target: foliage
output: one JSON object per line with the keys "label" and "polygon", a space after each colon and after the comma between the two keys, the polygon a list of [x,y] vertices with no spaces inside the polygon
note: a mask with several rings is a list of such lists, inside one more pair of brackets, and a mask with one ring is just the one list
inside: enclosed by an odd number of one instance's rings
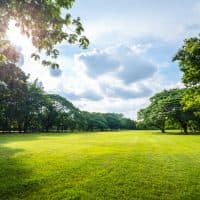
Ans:
{"label": "foliage", "polygon": [[195,121],[197,119],[194,114],[195,113],[191,110],[184,110],[183,106],[181,102],[185,91],[185,89],[173,89],[169,90],[166,90],[162,92],[155,95],[150,99],[151,103],[146,109],[142,109],[138,114],[138,119],[142,121],[147,126],[152,126],[152,125],[158,128],[163,132],[164,132],[166,127],[166,123],[179,123],[182,128],[183,128],[185,134],[186,133],[187,133],[189,122],[193,120]]}
{"label": "foliage", "polygon": [[180,66],[180,68],[183,73],[183,81],[187,87],[187,90],[186,90],[182,100],[183,105],[185,110],[193,110],[193,111],[197,117],[200,124],[200,67],[199,63],[200,59],[200,37],[194,37],[192,38],[186,39],[182,48],[178,51],[173,60],[178,62]]}
{"label": "foliage", "polygon": [[25,112],[24,107],[25,103],[25,99],[27,92],[28,88],[27,87],[27,80],[28,78],[23,71],[19,68],[18,68],[13,64],[0,64],[0,84],[1,82],[0,89],[1,94],[0,105],[0,120],[1,118],[0,128],[3,129],[9,130],[12,126],[16,126],[18,124],[19,128],[20,131],[22,129],[19,125],[24,120],[25,116]]}
{"label": "foliage", "polygon": [[50,66],[53,68],[57,68],[59,65],[51,60],[58,58],[59,52],[57,48],[56,50],[56,45],[66,40],[69,44],[77,43],[83,48],[87,48],[89,44],[88,39],[83,35],[84,29],[82,25],[79,16],[77,19],[73,19],[71,15],[66,11],[72,7],[75,0],[0,0],[0,61],[5,63],[6,62],[17,62],[19,55],[14,47],[10,43],[6,38],[6,32],[8,28],[10,20],[14,20],[16,22],[16,26],[20,28],[22,33],[31,38],[33,46],[37,49],[37,52],[33,53],[32,56],[35,60],[39,60],[41,54],[43,50],[50,60],[42,60],[42,64],[46,66]]}
{"label": "foliage", "polygon": [[136,126],[134,121],[130,119],[125,118],[122,114],[112,113],[94,113],[84,112],[84,114],[87,124],[87,130],[89,131],[102,130],[119,130],[117,129],[124,130],[131,130],[136,129]]}
{"label": "foliage", "polygon": [[192,86],[199,85],[200,81],[200,67],[199,63],[200,57],[200,38],[195,37],[195,38],[186,39],[183,46],[177,53],[173,59],[173,61],[178,61],[180,68],[183,73],[183,82],[188,86]]}

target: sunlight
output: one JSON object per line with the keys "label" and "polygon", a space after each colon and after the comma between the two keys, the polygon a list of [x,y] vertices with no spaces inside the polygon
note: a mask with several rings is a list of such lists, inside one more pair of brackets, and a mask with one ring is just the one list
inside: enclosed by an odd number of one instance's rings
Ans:
{"label": "sunlight", "polygon": [[9,28],[7,32],[7,36],[9,41],[15,46],[20,47],[27,50],[30,50],[31,47],[31,43],[30,38],[28,38],[24,35],[21,33],[20,28],[16,27],[15,24],[16,23],[13,19],[9,24]]}

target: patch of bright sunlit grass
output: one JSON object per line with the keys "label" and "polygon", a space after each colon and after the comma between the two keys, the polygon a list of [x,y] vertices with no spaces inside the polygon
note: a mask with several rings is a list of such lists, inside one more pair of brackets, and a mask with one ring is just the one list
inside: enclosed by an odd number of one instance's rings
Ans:
{"label": "patch of bright sunlit grass", "polygon": [[200,177],[200,137],[195,135],[190,136],[171,134],[161,134],[157,131],[124,131],[122,132],[60,134],[48,134],[4,135],[0,136],[0,199],[66,199],[163,199],[167,200],[176,199],[199,199],[200,195],[200,185],[199,181]]}

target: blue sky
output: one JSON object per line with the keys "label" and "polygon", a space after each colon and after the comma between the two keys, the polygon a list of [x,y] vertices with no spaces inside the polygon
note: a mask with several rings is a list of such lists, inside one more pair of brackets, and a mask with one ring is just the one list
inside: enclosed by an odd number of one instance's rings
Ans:
{"label": "blue sky", "polygon": [[49,70],[40,66],[29,58],[28,43],[21,44],[22,50],[25,55],[23,69],[28,73],[30,73],[33,80],[38,77],[42,81],[45,88],[48,92],[58,93],[70,100],[81,109],[96,112],[118,112],[132,118],[136,118],[136,114],[139,109],[147,105],[149,97],[161,90],[176,87],[181,87],[181,74],[177,65],[171,62],[172,58],[178,49],[182,45],[185,38],[193,36],[197,36],[200,31],[200,1],[194,0],[119,0],[101,0],[97,1],[91,0],[76,0],[74,7],[70,11],[74,17],[80,16],[91,44],[88,50],[82,50],[75,46],[71,46],[64,43],[58,47],[62,53],[58,61],[60,64],[60,70],[56,71]]}

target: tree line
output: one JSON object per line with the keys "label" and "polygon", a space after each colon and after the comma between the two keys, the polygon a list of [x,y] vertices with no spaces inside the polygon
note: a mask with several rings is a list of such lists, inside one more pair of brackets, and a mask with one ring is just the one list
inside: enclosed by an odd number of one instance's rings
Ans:
{"label": "tree line", "polygon": [[[37,80],[33,83],[28,82],[28,77],[24,73],[16,64],[19,60],[19,53],[15,47],[7,40],[6,35],[10,20],[15,19],[17,25],[24,34],[32,40],[32,43],[36,50],[30,57],[41,61],[42,65],[57,68],[59,67],[55,60],[59,55],[59,51],[55,48],[57,44],[65,41],[71,44],[75,43],[80,45],[84,49],[88,47],[90,41],[83,35],[84,30],[79,17],[76,19],[72,17],[70,13],[62,14],[62,10],[71,8],[76,0],[67,0],[43,1],[33,0],[29,1],[19,0],[6,0],[0,1],[0,92],[1,96],[0,101],[0,131],[22,131],[26,132],[31,131],[45,131],[56,130],[60,131],[67,130],[99,130],[122,129],[135,129],[136,123],[130,119],[124,118],[121,114],[105,113],[107,114],[83,112],[78,109],[71,103],[64,98],[58,95],[47,94]],[[183,74],[184,89],[178,89],[166,90],[153,96],[150,100],[150,105],[146,108],[138,112],[138,117],[137,128],[146,129],[160,129],[163,133],[166,128],[182,128],[186,134],[189,129],[196,131],[200,131],[200,63],[200,37],[194,37],[185,40],[183,47],[177,52],[172,61],[177,61]]]}
{"label": "tree line", "polygon": [[183,132],[188,134],[188,129],[192,130],[193,132],[200,131],[200,37],[193,37],[185,40],[183,46],[177,53],[173,59],[173,61],[177,61],[183,74],[183,78],[182,78],[185,88],[183,89],[177,89],[165,90],[157,94],[150,99],[150,104],[147,108],[143,109],[138,112],[138,127],[142,129],[149,129],[154,128],[159,129],[164,133],[166,128],[182,128]]}
{"label": "tree line", "polygon": [[14,64],[10,63],[8,64],[0,64],[0,92],[1,96],[0,101],[0,130],[4,132],[18,131],[19,132],[35,132],[42,131],[40,132],[59,131],[93,131],[98,130],[102,131],[107,130],[130,129],[135,129],[136,127],[135,123],[133,120],[126,118],[121,114],[111,113],[92,113],[81,111],[70,102],[61,96],[53,94],[49,94],[44,91],[40,82],[36,80],[32,83],[28,81],[28,76],[18,67]]}

